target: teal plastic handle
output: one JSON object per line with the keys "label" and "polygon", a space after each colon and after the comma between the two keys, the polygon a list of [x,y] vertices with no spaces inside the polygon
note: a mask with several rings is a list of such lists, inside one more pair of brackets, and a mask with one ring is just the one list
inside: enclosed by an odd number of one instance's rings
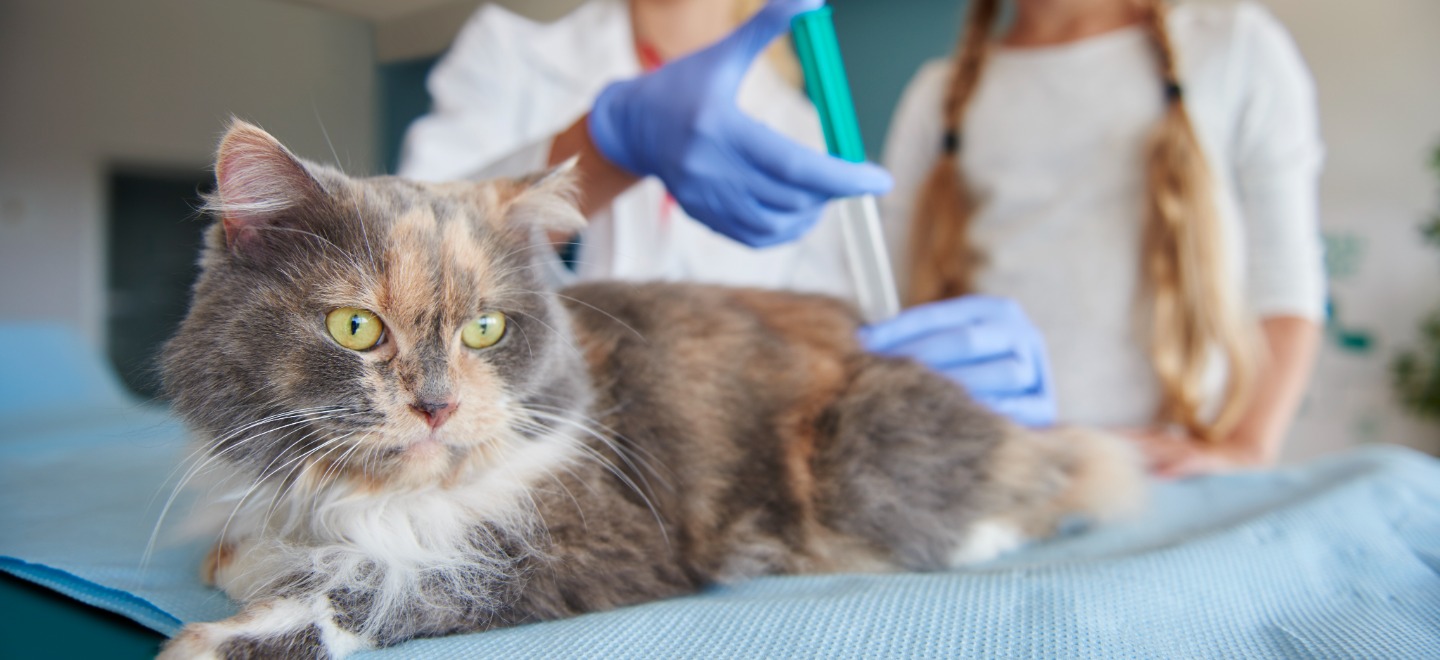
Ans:
{"label": "teal plastic handle", "polygon": [[829,153],[852,162],[865,162],[865,154],[850,90],[833,25],[831,7],[824,6],[818,9],[795,16],[792,20],[792,32],[795,46],[802,68],[807,92],[819,114]]}

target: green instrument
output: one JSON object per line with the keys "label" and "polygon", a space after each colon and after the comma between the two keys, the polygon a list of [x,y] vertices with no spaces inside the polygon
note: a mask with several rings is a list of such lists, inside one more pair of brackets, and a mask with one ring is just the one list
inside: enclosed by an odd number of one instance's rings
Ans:
{"label": "green instrument", "polygon": [[[829,153],[852,162],[864,162],[865,155],[851,95],[833,26],[831,7],[825,6],[792,18],[792,34],[804,75],[807,92],[819,114]],[[881,228],[878,207],[872,195],[838,200],[847,253],[861,311],[870,323],[892,317],[899,312],[898,296]]]}

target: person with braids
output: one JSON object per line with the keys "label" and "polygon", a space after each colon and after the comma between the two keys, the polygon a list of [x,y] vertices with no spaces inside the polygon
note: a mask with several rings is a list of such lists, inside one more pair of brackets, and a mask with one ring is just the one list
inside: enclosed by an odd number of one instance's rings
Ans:
{"label": "person with braids", "polygon": [[965,31],[951,61],[929,63],[913,78],[893,118],[884,161],[896,179],[885,213],[907,304],[917,305],[978,292],[1014,298],[1022,304],[1049,344],[1060,422],[1108,426],[1134,435],[1161,474],[1178,475],[1269,465],[1275,461],[1306,386],[1318,341],[1325,289],[1316,203],[1321,158],[1312,81],[1294,44],[1276,20],[1256,4],[1167,6],[1165,0],[1014,0],[1013,20],[1000,32],[1001,0],[971,0]]}

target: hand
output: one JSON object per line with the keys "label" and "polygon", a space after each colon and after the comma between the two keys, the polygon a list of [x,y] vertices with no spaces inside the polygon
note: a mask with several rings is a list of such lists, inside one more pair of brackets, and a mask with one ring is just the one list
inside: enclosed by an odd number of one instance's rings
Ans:
{"label": "hand", "polygon": [[1258,444],[1234,438],[1219,442],[1206,441],[1183,432],[1152,428],[1126,431],[1124,433],[1135,440],[1147,458],[1152,472],[1158,476],[1166,478],[1178,478],[1268,467],[1273,464],[1274,459],[1261,450]]}
{"label": "hand", "polygon": [[868,350],[879,354],[913,358],[959,383],[979,402],[1021,424],[1040,427],[1053,424],[1056,415],[1047,355],[1042,337],[1015,302],[1007,299],[978,296],[968,296],[918,306],[904,311],[894,318],[862,328],[859,337]]}
{"label": "hand", "polygon": [[602,156],[636,176],[658,176],[686,213],[715,231],[754,248],[796,240],[815,224],[825,203],[832,198],[884,193],[893,185],[889,174],[874,164],[849,162],[806,148],[743,114],[735,105],[736,91],[754,59],[775,38],[787,30],[794,15],[821,7],[822,0],[774,0],[722,41],[643,76],[609,85],[595,101],[587,120],[590,137]]}

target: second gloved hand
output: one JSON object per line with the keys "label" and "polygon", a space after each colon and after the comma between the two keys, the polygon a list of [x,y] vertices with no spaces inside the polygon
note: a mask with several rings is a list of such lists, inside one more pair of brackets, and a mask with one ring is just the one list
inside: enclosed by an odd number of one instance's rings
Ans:
{"label": "second gloved hand", "polygon": [[603,156],[635,175],[659,177],[686,213],[719,233],[756,248],[793,241],[814,226],[825,203],[834,198],[887,192],[893,183],[886,171],[869,163],[851,163],[805,147],[748,117],[736,107],[735,96],[743,77],[760,51],[789,28],[792,16],[821,7],[823,0],[773,0],[733,33],[712,46],[668,64],[647,75],[611,84],[596,98],[586,124],[592,140]]}
{"label": "second gloved hand", "polygon": [[1017,422],[1030,426],[1048,426],[1054,423],[1056,412],[1044,339],[1016,303],[1007,299],[979,296],[968,296],[918,306],[904,311],[894,318],[861,328],[860,339],[870,351],[884,355],[913,358],[964,386],[974,399]]}

